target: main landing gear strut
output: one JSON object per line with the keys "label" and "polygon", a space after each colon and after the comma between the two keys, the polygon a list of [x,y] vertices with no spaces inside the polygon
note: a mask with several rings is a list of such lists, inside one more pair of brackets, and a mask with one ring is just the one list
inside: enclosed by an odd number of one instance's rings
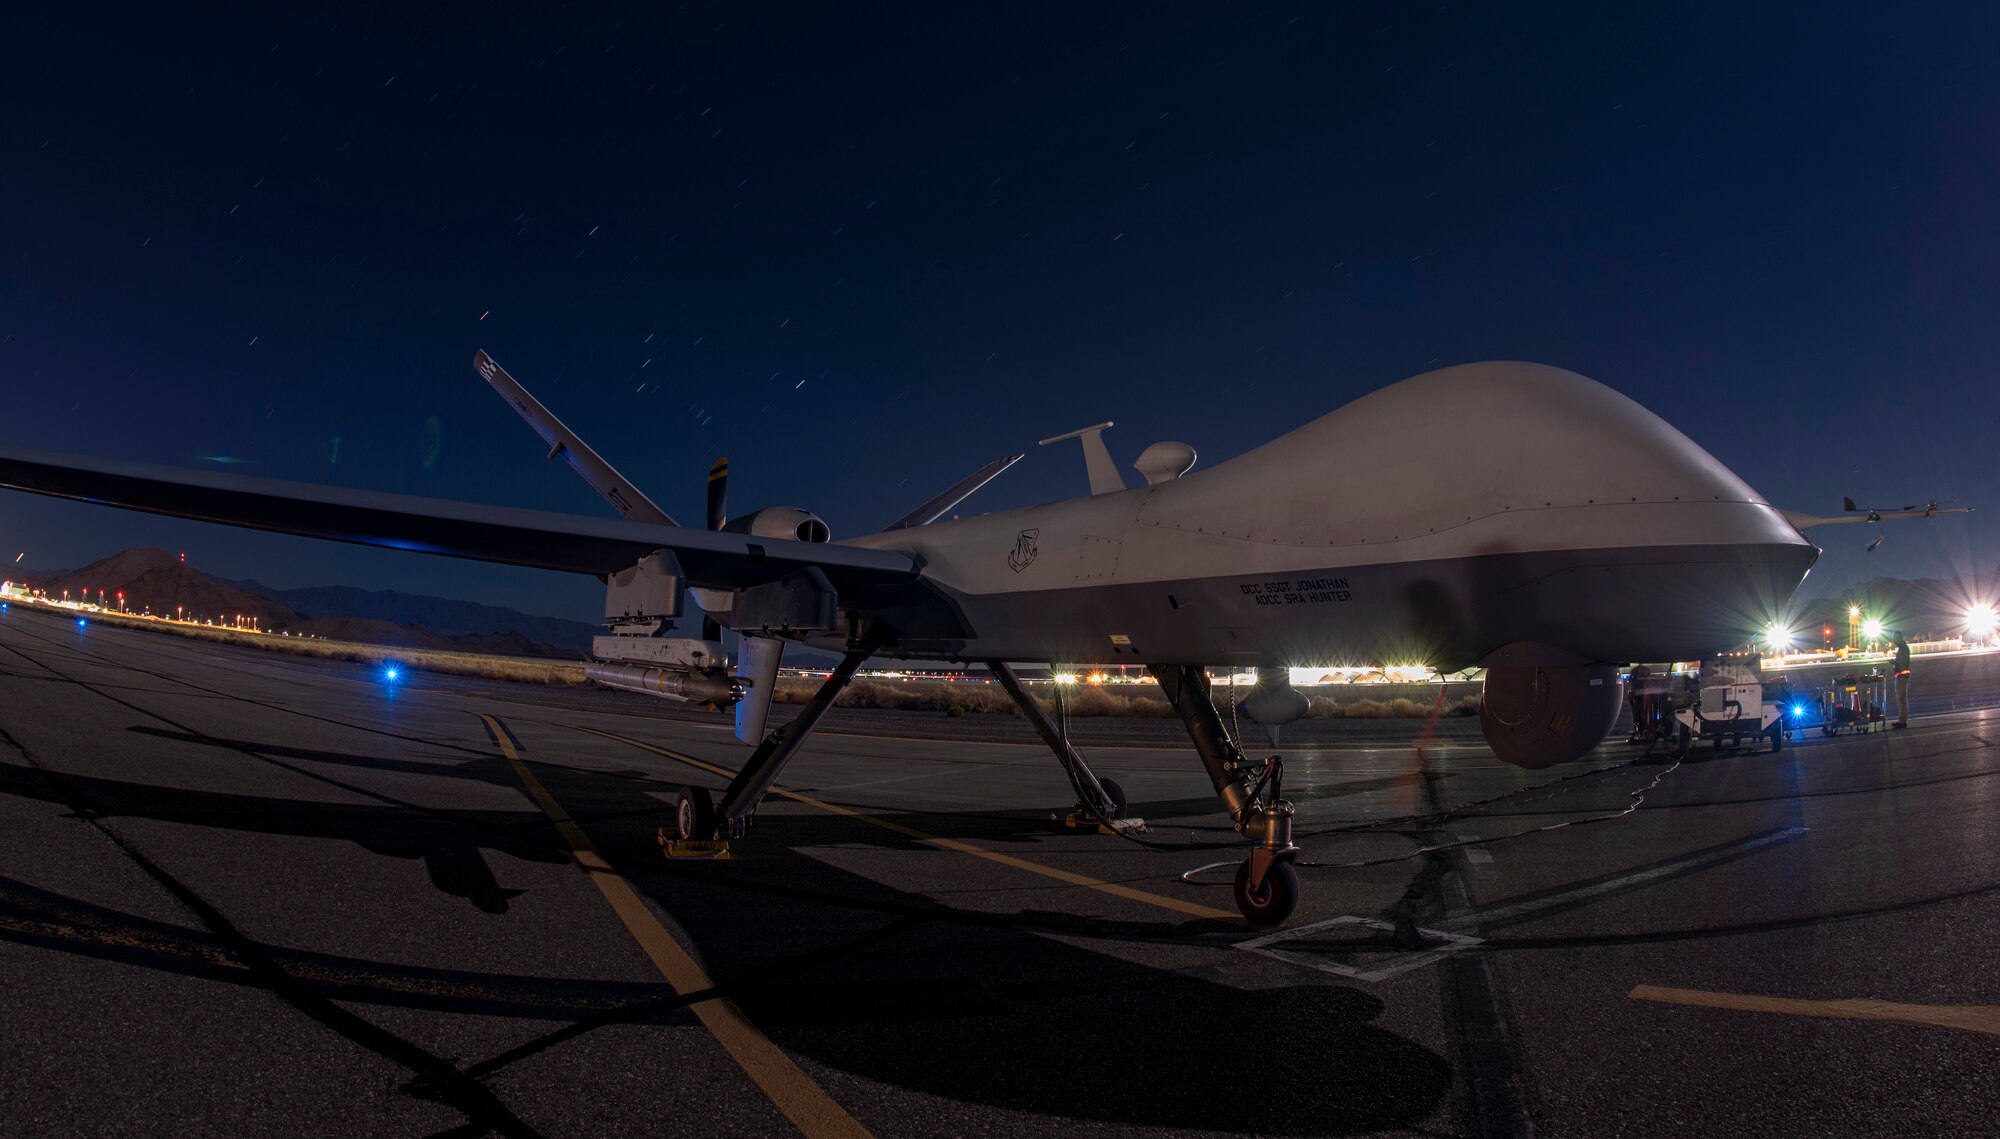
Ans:
{"label": "main landing gear strut", "polygon": [[1069,742],[1066,735],[1049,717],[1039,704],[1026,693],[1010,664],[997,660],[987,662],[988,667],[1021,709],[1024,715],[1067,772],[1079,798],[1077,814],[1110,827],[1125,816],[1128,803],[1124,790],[1113,780],[1097,776]]}
{"label": "main landing gear strut", "polygon": [[1294,808],[1281,798],[1282,761],[1275,755],[1258,764],[1247,761],[1227,732],[1214,705],[1204,668],[1190,665],[1154,665],[1149,668],[1184,723],[1215,788],[1239,832],[1258,842],[1235,877],[1235,897],[1240,911],[1254,928],[1278,926],[1290,916],[1297,904],[1300,888],[1293,864],[1300,850],[1291,842]]}
{"label": "main landing gear strut", "polygon": [[784,726],[769,732],[727,787],[718,805],[705,788],[690,786],[681,789],[677,806],[675,830],[680,843],[715,842],[744,835],[760,801],[867,659],[885,646],[886,638],[875,632],[850,639],[845,656],[796,718]]}

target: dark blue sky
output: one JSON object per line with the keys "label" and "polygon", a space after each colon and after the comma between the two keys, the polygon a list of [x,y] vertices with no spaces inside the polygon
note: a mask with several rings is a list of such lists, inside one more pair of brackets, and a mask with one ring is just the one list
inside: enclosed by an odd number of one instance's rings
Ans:
{"label": "dark blue sky", "polygon": [[[0,44],[0,442],[278,477],[586,513],[605,509],[478,380],[469,360],[483,346],[669,510],[693,522],[710,460],[732,458],[732,507],[806,505],[846,535],[877,528],[989,457],[1035,452],[972,503],[985,510],[1082,492],[1081,460],[1034,439],[1110,417],[1121,463],[1158,438],[1182,438],[1217,462],[1393,380],[1453,362],[1517,357],[1569,367],[1632,394],[1785,506],[1832,511],[1843,493],[1891,503],[1958,496],[1986,512],[1900,528],[1871,556],[1862,527],[1815,532],[1829,551],[1813,579],[1964,574],[2000,564],[1995,298],[2000,296],[2000,70],[1990,61],[1998,21],[1986,7],[1581,5],[1565,11],[1412,6],[1050,7],[691,5],[510,15],[496,7],[300,6],[121,15],[72,5],[10,16]],[[589,618],[601,599],[594,581],[251,534],[11,495],[0,501],[0,542],[38,568],[77,564],[130,544],[161,544],[224,576],[411,589]]]}

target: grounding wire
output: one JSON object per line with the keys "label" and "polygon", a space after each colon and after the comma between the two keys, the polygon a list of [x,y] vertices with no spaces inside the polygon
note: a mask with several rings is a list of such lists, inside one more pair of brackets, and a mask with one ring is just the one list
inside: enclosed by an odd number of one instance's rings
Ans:
{"label": "grounding wire", "polygon": [[[1643,805],[1648,794],[1659,786],[1666,777],[1681,766],[1681,759],[1660,770],[1647,785],[1627,793],[1632,802],[1621,810],[1580,819],[1573,819],[1498,835],[1463,839],[1423,846],[1400,854],[1356,861],[1338,863],[1295,861],[1295,867],[1317,869],[1354,869],[1391,864],[1435,852],[1466,847],[1488,845],[1524,836],[1578,826],[1611,821],[1629,816]],[[1196,881],[1196,876],[1236,863],[1227,861],[1208,864],[1185,871],[1178,877],[1190,885],[1221,886],[1226,883]],[[1446,812],[1433,818],[1447,817],[1453,812]]]}

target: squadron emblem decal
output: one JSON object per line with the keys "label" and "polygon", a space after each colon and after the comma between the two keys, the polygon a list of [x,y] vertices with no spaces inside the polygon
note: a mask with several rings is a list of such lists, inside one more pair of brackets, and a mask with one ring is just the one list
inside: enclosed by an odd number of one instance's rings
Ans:
{"label": "squadron emblem decal", "polygon": [[1009,567],[1017,573],[1026,569],[1036,558],[1039,553],[1037,539],[1040,529],[1023,529],[1017,536],[1015,545],[1007,559]]}

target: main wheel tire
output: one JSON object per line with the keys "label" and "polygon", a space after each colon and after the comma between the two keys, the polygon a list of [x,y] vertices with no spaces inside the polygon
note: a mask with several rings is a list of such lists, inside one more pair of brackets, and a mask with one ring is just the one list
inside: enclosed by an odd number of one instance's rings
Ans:
{"label": "main wheel tire", "polygon": [[1252,928],[1265,929],[1282,924],[1294,911],[1299,897],[1299,885],[1295,869],[1289,861],[1277,861],[1269,868],[1259,889],[1253,892],[1250,887],[1250,862],[1246,859],[1236,875],[1234,893],[1239,910]]}
{"label": "main wheel tire", "polygon": [[1114,780],[1107,778],[1100,778],[1098,783],[1113,805],[1111,819],[1121,819],[1127,817],[1128,798],[1124,788]]}
{"label": "main wheel tire", "polygon": [[676,830],[681,841],[712,841],[716,834],[716,812],[709,790],[696,786],[684,786],[679,793],[676,814]]}
{"label": "main wheel tire", "polygon": [[1773,753],[1781,752],[1785,745],[1785,733],[1782,726],[1774,726],[1771,732],[1771,749]]}

